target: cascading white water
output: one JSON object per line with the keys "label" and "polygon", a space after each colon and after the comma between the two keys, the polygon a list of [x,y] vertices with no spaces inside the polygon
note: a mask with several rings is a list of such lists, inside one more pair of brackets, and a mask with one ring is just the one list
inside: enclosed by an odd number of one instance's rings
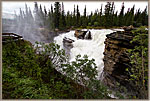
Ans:
{"label": "cascading white water", "polygon": [[86,55],[90,58],[88,59],[95,59],[95,62],[98,68],[97,70],[98,72],[98,79],[101,79],[99,78],[101,73],[102,73],[104,65],[103,60],[104,55],[103,54],[105,46],[104,42],[106,38],[106,35],[116,31],[124,31],[121,29],[116,29],[112,30],[108,29],[97,30],[93,29],[95,30],[89,30],[91,31],[92,39],[93,40],[89,40],[77,39],[74,35],[75,31],[71,31],[67,33],[62,34],[54,38],[54,41],[59,45],[60,45],[61,48],[63,48],[63,38],[65,37],[75,40],[75,42],[73,42],[73,47],[70,51],[70,61],[76,60],[75,59],[75,58],[79,53],[82,56]]}

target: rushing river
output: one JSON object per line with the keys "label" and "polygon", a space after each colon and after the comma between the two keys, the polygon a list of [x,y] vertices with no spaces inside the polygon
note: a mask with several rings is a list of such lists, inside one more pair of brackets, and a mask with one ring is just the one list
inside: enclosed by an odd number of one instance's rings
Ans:
{"label": "rushing river", "polygon": [[[106,38],[106,35],[116,31],[124,31],[121,29],[114,29],[112,30],[108,29],[104,29],[98,30],[92,29],[94,30],[89,30],[91,31],[92,39],[93,40],[77,39],[74,35],[75,31],[71,31],[67,33],[64,33],[54,38],[54,41],[59,45],[60,45],[61,48],[64,49],[63,44],[63,38],[65,37],[75,40],[75,42],[73,42],[73,47],[70,51],[70,61],[76,60],[75,59],[75,58],[79,53],[82,57],[83,56],[86,54],[89,58],[90,59],[95,59],[95,62],[98,68],[97,70],[98,72],[98,77],[100,77],[101,72],[102,73],[104,65],[103,60],[104,55],[103,54],[105,46],[104,42]],[[97,78],[99,79],[101,78]]]}

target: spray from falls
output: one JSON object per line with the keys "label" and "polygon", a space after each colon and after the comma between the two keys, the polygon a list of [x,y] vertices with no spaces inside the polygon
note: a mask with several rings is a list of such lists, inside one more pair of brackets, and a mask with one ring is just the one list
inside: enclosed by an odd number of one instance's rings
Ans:
{"label": "spray from falls", "polygon": [[16,14],[14,15],[14,19],[8,19],[4,18],[2,19],[3,33],[15,33],[20,35],[23,36],[24,39],[30,41],[31,43],[35,43],[35,41],[44,42],[46,39],[44,35],[42,34],[42,30],[43,31],[45,26],[44,25],[44,21],[43,17],[42,10],[38,8],[36,1],[35,4],[35,8],[33,12],[34,12],[34,14],[33,16],[31,9],[30,11],[30,7],[29,9],[25,3],[25,11],[24,11],[20,9],[20,13],[18,15]]}

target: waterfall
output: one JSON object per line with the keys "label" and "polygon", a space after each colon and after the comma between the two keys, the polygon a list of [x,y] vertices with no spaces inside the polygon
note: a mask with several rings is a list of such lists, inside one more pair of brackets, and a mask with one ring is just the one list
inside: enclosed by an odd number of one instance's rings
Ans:
{"label": "waterfall", "polygon": [[78,39],[74,36],[75,31],[71,31],[67,33],[64,33],[54,38],[54,40],[62,49],[64,48],[63,45],[63,38],[65,37],[75,40],[75,42],[73,42],[73,47],[70,51],[70,62],[75,60],[75,58],[79,53],[82,57],[83,56],[86,54],[89,58],[90,59],[95,59],[95,62],[98,68],[97,69],[98,73],[98,77],[96,78],[101,79],[99,78],[103,70],[104,66],[103,59],[104,55],[103,54],[105,46],[104,42],[106,38],[106,35],[119,30],[121,31],[123,30],[118,29],[114,30],[106,29],[97,30],[93,29],[92,30],[88,30],[90,31],[92,36],[92,40],[88,40]]}
{"label": "waterfall", "polygon": [[88,39],[88,37],[90,33],[90,31],[88,30],[85,35],[84,38],[84,39]]}

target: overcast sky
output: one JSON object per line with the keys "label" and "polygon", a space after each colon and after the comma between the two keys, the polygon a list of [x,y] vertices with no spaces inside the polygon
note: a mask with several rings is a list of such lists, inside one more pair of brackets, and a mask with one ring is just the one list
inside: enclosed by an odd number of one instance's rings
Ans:
{"label": "overcast sky", "polygon": [[[100,9],[102,3],[103,5],[103,11],[104,9],[104,8],[107,2],[95,1],[81,1],[83,2],[79,1],[63,1],[64,5],[65,13],[68,11],[73,11],[74,9],[74,5],[79,5],[79,10],[81,13],[82,14],[84,10],[86,4],[87,11],[88,15],[92,10],[93,12],[97,9]],[[6,1],[8,2],[2,1],[2,13],[9,13],[14,14],[14,11],[16,11],[16,14],[19,14],[19,8],[22,8],[20,9],[25,10],[25,2],[29,8],[30,7],[31,10],[34,10],[34,2],[28,2],[30,1],[24,2],[26,1],[18,2],[19,1],[14,2]],[[135,3],[135,9],[141,8],[140,9],[143,11],[144,10],[147,5],[148,7],[148,1],[126,1],[125,3],[124,1],[125,8],[125,12],[126,12],[128,8],[132,8]],[[53,6],[54,4],[54,2],[50,1],[39,1],[41,2],[37,2],[39,6],[41,3],[43,9],[44,7],[45,4],[47,10],[50,9],[52,3]],[[122,5],[122,1],[116,1],[114,2],[115,6],[115,11],[119,11],[120,13],[121,5]]]}

